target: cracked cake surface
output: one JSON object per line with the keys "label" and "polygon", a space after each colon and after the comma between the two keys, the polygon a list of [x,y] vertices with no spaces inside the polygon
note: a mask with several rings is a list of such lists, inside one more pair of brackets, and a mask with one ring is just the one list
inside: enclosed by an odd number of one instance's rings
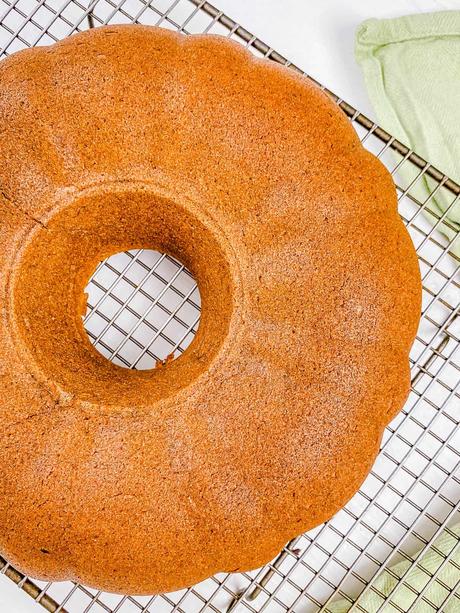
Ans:
{"label": "cracked cake surface", "polygon": [[[376,457],[383,429],[404,403],[409,389],[409,351],[419,320],[421,289],[416,253],[397,212],[394,184],[382,164],[363,148],[346,118],[328,97],[308,81],[278,65],[256,59],[233,42],[214,36],[183,36],[143,26],[109,26],[73,36],[53,46],[22,51],[0,62],[0,456],[0,553],[33,577],[54,580],[70,578],[109,591],[143,594],[168,591],[192,584],[218,571],[250,570],[271,560],[288,540],[333,516],[357,490]],[[181,260],[198,280],[203,310],[197,336],[182,356],[154,371],[132,371],[112,365],[91,346],[80,319],[85,307],[84,286],[98,262],[112,253],[135,248],[157,249]]]}

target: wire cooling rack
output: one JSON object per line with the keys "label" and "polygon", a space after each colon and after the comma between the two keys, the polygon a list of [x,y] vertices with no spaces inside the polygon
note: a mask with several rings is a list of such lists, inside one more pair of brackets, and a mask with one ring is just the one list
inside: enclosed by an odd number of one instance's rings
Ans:
{"label": "wire cooling rack", "polygon": [[[460,611],[460,438],[460,317],[459,251],[445,235],[453,237],[454,225],[448,219],[449,210],[458,205],[460,187],[331,92],[326,90],[347,114],[365,146],[381,158],[395,178],[399,199],[399,210],[417,249],[423,280],[423,317],[411,355],[412,389],[406,405],[385,431],[380,453],[368,478],[353,499],[331,521],[291,541],[274,561],[254,573],[219,574],[187,590],[144,598],[106,594],[71,582],[46,583],[26,577],[0,557],[0,570],[50,612],[87,613],[162,613],[240,610],[248,612],[375,611]],[[101,263],[88,285],[88,310],[84,321],[88,334],[101,353],[125,367],[151,368],[158,362],[180,354],[192,340],[199,324],[200,296],[194,280],[180,262],[153,251],[141,250],[118,254]],[[165,27],[185,34],[209,32],[227,36],[248,47],[254,53],[299,70],[272,49],[206,2],[195,0],[47,0],[0,0],[0,58],[26,47],[49,44],[75,32],[105,24],[137,22]],[[448,210],[441,214],[438,203]]]}

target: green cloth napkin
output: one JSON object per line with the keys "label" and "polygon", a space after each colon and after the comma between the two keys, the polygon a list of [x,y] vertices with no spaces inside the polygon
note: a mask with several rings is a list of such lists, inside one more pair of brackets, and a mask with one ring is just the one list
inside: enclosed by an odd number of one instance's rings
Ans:
{"label": "green cloth napkin", "polygon": [[[362,68],[368,93],[377,115],[378,121],[383,128],[455,181],[460,184],[460,10],[418,14],[392,19],[370,19],[362,23],[357,31],[355,52],[357,61]],[[460,256],[460,200],[456,201],[446,215],[446,224],[441,223],[438,227],[449,239],[455,239],[454,246],[450,249]],[[438,215],[442,215],[455,198],[447,189],[441,188],[429,202],[429,207]],[[438,184],[427,177],[416,182],[410,192],[423,203]],[[419,172],[406,162],[401,169],[401,176],[407,186]],[[433,225],[438,219],[427,214]]]}
{"label": "green cloth napkin", "polygon": [[[413,559],[417,558],[417,564],[411,564],[410,560],[404,559],[384,570],[371,584],[374,590],[369,589],[359,598],[354,607],[349,601],[339,600],[327,605],[326,610],[332,613],[345,613],[349,611],[365,611],[369,613],[380,611],[395,613],[401,611],[419,613],[433,613],[433,608],[421,598],[415,603],[418,594],[422,592],[427,600],[444,613],[457,613],[460,609],[457,598],[453,596],[447,601],[450,591],[458,588],[460,580],[460,525],[456,525],[451,528],[443,530],[440,536],[428,547],[424,551],[414,555]],[[380,610],[384,600],[379,593],[385,597],[391,595],[391,601],[396,607],[388,603]],[[438,580],[431,580],[434,574]]]}

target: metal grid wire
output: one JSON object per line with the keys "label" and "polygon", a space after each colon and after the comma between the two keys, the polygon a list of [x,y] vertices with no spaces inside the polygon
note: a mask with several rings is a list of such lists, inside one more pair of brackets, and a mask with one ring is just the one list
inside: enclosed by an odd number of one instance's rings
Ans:
{"label": "metal grid wire", "polygon": [[100,353],[120,366],[138,369],[150,369],[170,358],[179,356],[191,342],[198,328],[200,315],[200,297],[197,285],[191,274],[180,262],[165,254],[143,249],[113,255],[101,263],[93,275],[86,289],[88,296],[84,326],[91,340]]}
{"label": "metal grid wire", "polygon": [[[366,147],[382,159],[396,180],[400,213],[417,248],[423,280],[423,317],[411,355],[412,389],[406,405],[385,431],[380,453],[368,478],[353,499],[329,522],[292,540],[274,561],[254,573],[219,574],[187,590],[149,597],[131,597],[102,593],[71,582],[45,583],[27,578],[0,557],[2,571],[49,611],[75,613],[201,612],[235,610],[255,612],[363,611],[407,611],[407,601],[414,612],[460,611],[460,451],[460,327],[459,308],[460,300],[459,259],[445,234],[449,224],[446,213],[439,215],[435,200],[451,208],[459,199],[460,187],[339,98],[328,92],[351,120]],[[114,256],[100,265],[87,288],[89,296],[85,327],[101,353],[127,367],[148,368],[171,354],[178,355],[192,339],[199,322],[199,293],[190,274],[176,261],[159,253],[142,250]],[[54,42],[75,32],[108,23],[140,23],[158,25],[187,34],[209,32],[227,36],[247,46],[254,53],[300,70],[209,4],[199,0],[67,0],[0,0],[0,58],[20,49]],[[426,551],[431,551],[430,563],[426,562]]]}

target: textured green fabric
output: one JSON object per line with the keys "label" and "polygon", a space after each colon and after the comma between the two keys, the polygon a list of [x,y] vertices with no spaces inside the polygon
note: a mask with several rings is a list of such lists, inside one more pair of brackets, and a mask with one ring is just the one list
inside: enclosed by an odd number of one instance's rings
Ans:
{"label": "textured green fabric", "polygon": [[[356,59],[362,68],[368,93],[381,126],[455,181],[460,184],[460,11],[445,11],[434,13],[426,13],[385,20],[370,19],[361,24],[356,35]],[[441,223],[439,228],[450,240],[455,238],[454,251],[460,255],[460,241],[458,235],[460,228],[460,203],[458,200],[446,215],[447,226]],[[455,198],[444,188],[436,192],[429,205],[438,215],[442,215]],[[435,182],[424,178],[415,184],[410,192],[423,203],[436,186]],[[407,186],[417,173],[407,162],[401,169],[401,174]],[[433,216],[427,215],[433,224],[436,220]]]}
{"label": "textured green fabric", "polygon": [[[345,613],[349,611],[365,611],[369,613],[380,611],[395,613],[399,611],[422,613],[433,613],[433,608],[421,598],[416,601],[417,595],[423,592],[423,597],[445,613],[458,613],[460,607],[458,599],[454,596],[447,600],[451,590],[455,590],[459,587],[460,577],[460,524],[448,529],[444,530],[431,546],[411,557],[418,562],[413,564],[405,558],[384,570],[371,583],[372,589],[368,589],[357,601],[355,608],[348,600],[339,600],[328,605],[326,610],[332,613]],[[389,601],[381,608],[386,596],[390,596]],[[432,579],[434,574],[438,580]]]}

